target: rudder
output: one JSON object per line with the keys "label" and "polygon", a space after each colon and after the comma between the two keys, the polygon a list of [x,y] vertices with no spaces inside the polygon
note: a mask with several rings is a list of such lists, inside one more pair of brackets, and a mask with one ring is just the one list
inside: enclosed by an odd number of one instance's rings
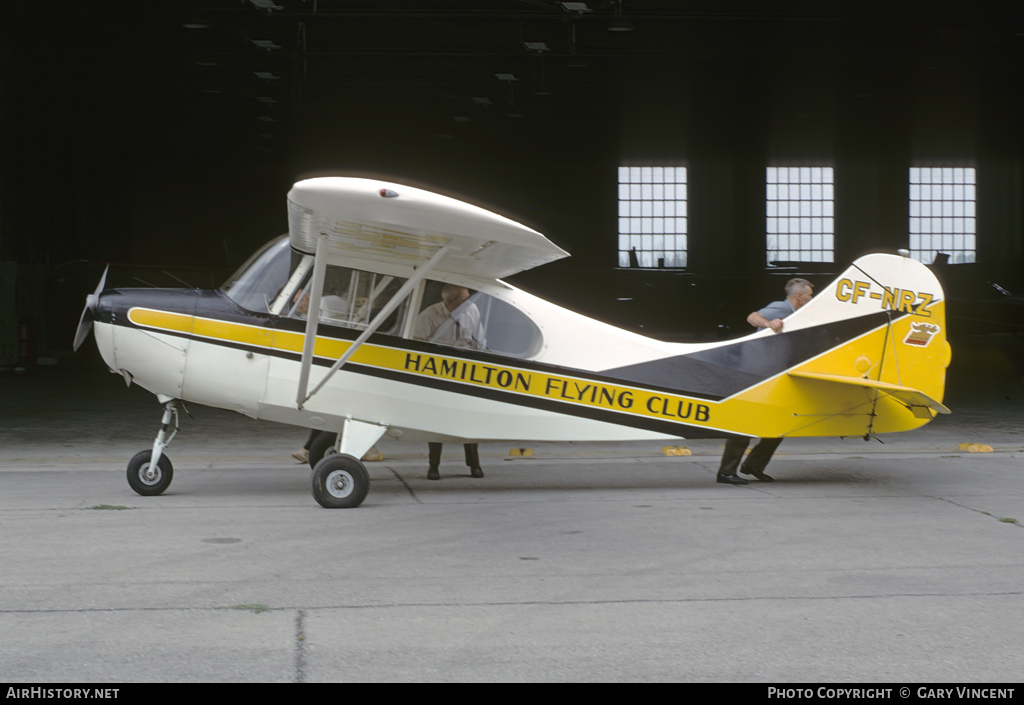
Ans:
{"label": "rudder", "polygon": [[[946,336],[944,291],[933,273],[915,259],[875,253],[858,259],[838,278],[816,295],[814,299],[787,319],[786,331],[885,312],[886,317],[879,327],[791,370],[791,376],[804,394],[830,400],[834,406],[836,393],[842,388],[847,409],[829,422],[816,424],[819,428],[794,429],[790,435],[831,435],[834,430],[844,430],[843,435],[907,431],[929,422],[935,413],[949,412],[941,404],[944,393],[945,372],[952,356]],[[846,386],[858,389],[851,397]]]}

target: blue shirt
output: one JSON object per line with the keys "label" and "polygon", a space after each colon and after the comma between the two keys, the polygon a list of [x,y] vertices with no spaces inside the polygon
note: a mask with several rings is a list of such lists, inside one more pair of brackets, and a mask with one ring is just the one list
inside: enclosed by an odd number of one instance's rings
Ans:
{"label": "blue shirt", "polygon": [[783,319],[796,311],[788,300],[783,300],[771,303],[757,312],[768,321],[776,319]]}

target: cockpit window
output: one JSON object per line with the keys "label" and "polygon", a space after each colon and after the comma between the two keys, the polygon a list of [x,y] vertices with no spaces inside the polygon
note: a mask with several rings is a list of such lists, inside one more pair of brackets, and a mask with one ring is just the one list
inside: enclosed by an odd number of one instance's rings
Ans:
{"label": "cockpit window", "polygon": [[289,280],[290,273],[303,257],[297,253],[293,253],[289,245],[288,237],[285,235],[270,241],[259,250],[229,278],[220,289],[239,306],[248,310],[263,313],[270,312],[272,303]]}
{"label": "cockpit window", "polygon": [[531,319],[507,302],[481,292],[474,292],[465,287],[428,280],[424,291],[423,304],[414,329],[414,338],[443,345],[487,351],[518,358],[530,358],[540,350],[542,339],[541,331]]}
{"label": "cockpit window", "polygon": [[[327,265],[320,303],[320,321],[326,324],[350,328],[365,329],[405,283],[406,279],[387,275],[343,267]],[[291,317],[306,318],[310,296],[310,281],[306,286],[295,294],[287,313]],[[377,329],[379,333],[398,334],[407,307],[404,301]]]}

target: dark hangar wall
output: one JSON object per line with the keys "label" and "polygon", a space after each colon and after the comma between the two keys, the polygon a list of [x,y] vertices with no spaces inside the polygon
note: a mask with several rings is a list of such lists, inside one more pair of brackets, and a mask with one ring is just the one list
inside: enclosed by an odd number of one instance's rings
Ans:
{"label": "dark hangar wall", "polygon": [[[218,283],[259,244],[286,229],[285,195],[294,179],[318,173],[365,173],[426,186],[484,205],[537,228],[573,253],[572,258],[516,277],[513,282],[587,313],[656,335],[687,338],[744,332],[744,314],[778,294],[793,270],[767,271],[764,265],[765,166],[827,165],[835,167],[836,263],[798,269],[821,284],[858,254],[906,246],[908,166],[973,165],[978,173],[978,263],[942,271],[950,297],[986,301],[993,281],[1018,295],[1024,290],[1022,238],[1022,69],[1024,26],[1017,4],[861,4],[823,9],[819,3],[591,2],[587,14],[573,14],[556,2],[437,3],[429,13],[418,4],[281,0],[270,10],[249,2],[60,3],[5,9],[0,44],[0,278],[7,306],[0,306],[0,360],[10,348],[19,322],[34,326],[38,355],[66,351],[83,299],[109,261],[113,285],[177,285],[174,276],[207,288]],[[617,268],[616,167],[625,164],[679,164],[689,168],[689,265],[683,272]],[[611,33],[606,26],[617,16],[633,22],[634,32]],[[546,53],[530,53],[521,42],[545,40]],[[196,16],[209,25],[200,31],[182,27]],[[277,43],[272,51],[252,45],[262,37]],[[518,77],[512,85],[494,78],[503,70]]]}

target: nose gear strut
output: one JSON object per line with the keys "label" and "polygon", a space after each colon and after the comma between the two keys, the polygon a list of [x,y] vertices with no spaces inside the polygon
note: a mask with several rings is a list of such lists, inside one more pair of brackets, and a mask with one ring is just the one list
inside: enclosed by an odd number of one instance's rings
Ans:
{"label": "nose gear strut", "polygon": [[[164,452],[178,431],[178,413],[176,407],[176,400],[172,399],[165,403],[161,425],[151,449],[140,452],[128,463],[127,476],[129,485],[140,495],[151,496],[162,494],[170,484],[173,477],[173,468],[169,459]],[[173,419],[173,431],[171,425]]]}

